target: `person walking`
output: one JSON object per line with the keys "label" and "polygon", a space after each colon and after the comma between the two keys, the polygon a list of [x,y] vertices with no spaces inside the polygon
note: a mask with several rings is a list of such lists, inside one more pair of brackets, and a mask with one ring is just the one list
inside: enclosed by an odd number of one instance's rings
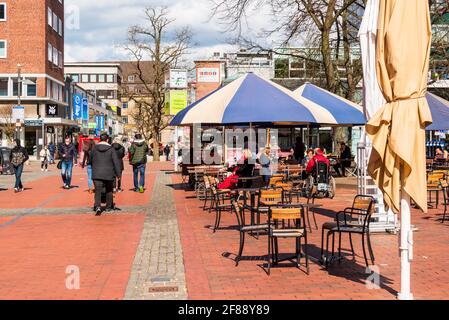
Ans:
{"label": "person walking", "polygon": [[71,185],[73,166],[77,164],[77,156],[76,152],[75,147],[71,141],[71,137],[67,136],[64,143],[60,146],[58,152],[60,156],[61,160],[61,174],[63,182],[63,189],[70,189]]}
{"label": "person walking", "polygon": [[54,164],[55,162],[55,158],[56,148],[55,144],[51,141],[48,146],[49,156],[49,162],[50,164]]}
{"label": "person walking", "polygon": [[94,206],[95,214],[98,216],[102,214],[102,210],[101,206],[102,202],[102,194],[105,193],[106,197],[106,212],[114,211],[115,207],[113,201],[113,186],[115,178],[120,175],[120,162],[114,149],[108,142],[109,136],[104,132],[100,137],[100,143],[93,148],[91,159],[92,165],[92,177],[95,188]]}
{"label": "person walking", "polygon": [[20,139],[15,139],[15,146],[12,150],[10,156],[10,163],[13,165],[15,173],[15,184],[14,191],[15,193],[25,191],[21,179],[24,167],[25,162],[28,161],[29,157],[26,149],[23,147],[21,145]]}
{"label": "person walking", "polygon": [[120,164],[120,170],[119,174],[114,181],[114,192],[121,192],[123,191],[122,186],[122,176],[124,169],[124,160],[123,160],[126,154],[126,151],[124,146],[120,143],[120,139],[115,139],[114,144],[113,142],[112,146],[117,154]]}
{"label": "person walking", "polygon": [[84,154],[81,166],[83,169],[87,166],[88,184],[88,191],[91,195],[94,191],[94,187],[92,177],[92,152],[95,146],[95,142],[93,140],[89,140],[87,146],[84,151]]}
{"label": "person walking", "polygon": [[133,167],[134,181],[134,191],[137,192],[144,193],[145,181],[145,175],[147,159],[147,153],[149,152],[149,148],[147,144],[143,138],[141,134],[136,134],[134,141],[129,150],[130,154],[130,163]]}
{"label": "person walking", "polygon": [[47,145],[45,145],[43,149],[40,152],[41,167],[41,171],[45,171],[44,170],[47,172],[48,171],[49,155],[49,151]]}
{"label": "person walking", "polygon": [[170,155],[171,149],[169,145],[167,144],[164,149],[164,153],[166,157],[166,161],[167,163],[170,159]]}

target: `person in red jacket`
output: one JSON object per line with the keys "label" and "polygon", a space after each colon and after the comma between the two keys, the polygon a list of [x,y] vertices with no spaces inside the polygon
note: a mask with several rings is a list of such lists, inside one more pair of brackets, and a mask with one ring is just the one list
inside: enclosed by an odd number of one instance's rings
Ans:
{"label": "person in red jacket", "polygon": [[330,163],[329,159],[325,157],[323,152],[320,148],[316,148],[318,149],[315,149],[315,154],[314,156],[308,163],[306,170],[307,173],[311,174],[315,168],[317,162],[322,162],[326,163],[328,167],[330,167]]}

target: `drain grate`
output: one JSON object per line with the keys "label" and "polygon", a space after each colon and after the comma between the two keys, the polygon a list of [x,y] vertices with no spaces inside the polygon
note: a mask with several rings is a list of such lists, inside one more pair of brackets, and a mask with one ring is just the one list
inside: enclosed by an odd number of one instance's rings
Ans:
{"label": "drain grate", "polygon": [[171,287],[165,286],[167,287],[153,287],[149,288],[149,292],[155,293],[160,292],[178,292],[179,290],[179,288],[177,287]]}

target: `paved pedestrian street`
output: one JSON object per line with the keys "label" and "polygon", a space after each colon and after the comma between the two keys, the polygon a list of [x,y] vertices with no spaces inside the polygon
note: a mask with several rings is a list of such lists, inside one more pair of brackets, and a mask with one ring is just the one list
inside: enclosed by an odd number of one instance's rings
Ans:
{"label": "paved pedestrian street", "polygon": [[[400,270],[397,235],[379,234],[372,237],[376,266],[372,268],[379,276],[366,270],[362,256],[360,238],[354,237],[356,257],[349,256],[349,240],[343,236],[344,261],[333,263],[327,272],[317,261],[320,255],[321,229],[309,233],[309,252],[312,258],[310,274],[290,266],[273,268],[269,277],[263,269],[267,248],[266,237],[248,237],[245,246],[244,257],[237,268],[234,261],[239,242],[239,233],[233,227],[236,223],[235,214],[224,213],[220,230],[213,234],[211,228],[216,214],[203,211],[202,204],[191,191],[186,191],[180,176],[171,172],[172,166],[166,163],[149,163],[147,167],[147,189],[145,194],[131,193],[132,173],[127,165],[124,174],[125,192],[116,195],[115,202],[122,211],[95,216],[92,212],[93,196],[87,193],[86,173],[79,167],[75,168],[73,184],[79,187],[66,191],[61,188],[60,176],[53,165],[48,173],[40,171],[35,163],[26,167],[24,178],[26,191],[15,195],[11,188],[13,176],[0,176],[0,279],[0,299],[121,299],[144,300],[167,299],[237,299],[241,300],[262,299],[285,299],[289,300],[316,299],[395,299],[400,286]],[[412,291],[417,299],[447,299],[449,295],[449,258],[445,249],[449,243],[449,223],[440,223],[443,207],[433,210],[426,215],[413,210],[412,222],[416,227],[414,260],[412,264]],[[336,199],[319,201],[324,206],[316,211],[318,225],[331,220],[335,212],[349,206],[355,191],[355,184],[346,184],[339,179]],[[280,253],[290,253],[295,246],[287,240],[280,242]]]}

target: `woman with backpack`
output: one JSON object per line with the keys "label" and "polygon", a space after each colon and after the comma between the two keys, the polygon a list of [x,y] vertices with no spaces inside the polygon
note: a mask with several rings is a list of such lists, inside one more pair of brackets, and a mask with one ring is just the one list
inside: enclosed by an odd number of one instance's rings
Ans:
{"label": "woman with backpack", "polygon": [[15,184],[14,191],[15,193],[24,191],[24,188],[21,179],[24,167],[25,162],[28,161],[29,157],[27,152],[25,148],[21,146],[20,138],[15,140],[16,146],[12,149],[10,157],[10,161],[14,168],[16,181]]}

